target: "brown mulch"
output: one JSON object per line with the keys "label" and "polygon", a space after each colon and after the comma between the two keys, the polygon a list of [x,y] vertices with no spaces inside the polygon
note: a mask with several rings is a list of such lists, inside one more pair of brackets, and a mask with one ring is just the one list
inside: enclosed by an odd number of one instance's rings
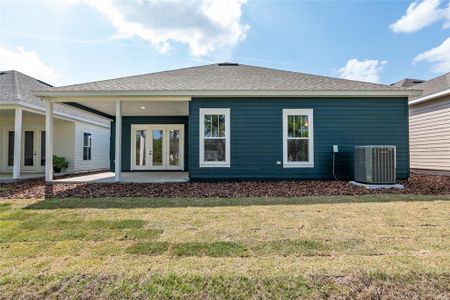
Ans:
{"label": "brown mulch", "polygon": [[385,189],[375,190],[369,190],[351,185],[346,181],[312,181],[248,182],[203,182],[156,184],[135,184],[131,183],[121,184],[108,183],[102,184],[47,184],[42,180],[31,180],[14,183],[3,184],[0,189],[0,198],[8,199],[35,198],[39,199],[49,197],[63,198],[70,197],[90,198],[101,197],[166,197],[170,198],[183,197],[282,197],[342,195],[357,195],[383,193],[410,194],[428,194],[435,195],[450,194],[450,176],[413,175],[409,180],[399,182],[405,185],[405,190],[389,190]]}

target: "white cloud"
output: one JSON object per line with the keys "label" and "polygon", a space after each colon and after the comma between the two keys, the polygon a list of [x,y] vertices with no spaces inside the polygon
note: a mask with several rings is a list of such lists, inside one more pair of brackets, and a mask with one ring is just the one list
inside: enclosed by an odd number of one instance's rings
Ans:
{"label": "white cloud", "polygon": [[445,8],[440,8],[441,0],[425,0],[421,1],[416,1],[409,5],[405,14],[398,20],[395,23],[391,24],[390,29],[394,32],[399,33],[403,32],[408,33],[415,32],[440,20],[447,20],[443,26],[446,28],[450,25],[450,4]]}
{"label": "white cloud", "polygon": [[10,50],[4,47],[0,47],[0,70],[16,70],[33,77],[48,83],[53,84],[56,82],[59,77],[55,69],[41,61],[38,55],[35,51],[26,51],[21,45],[14,50]]}
{"label": "white cloud", "polygon": [[[79,0],[79,2],[88,4],[95,8],[108,19],[117,30],[116,38],[138,37],[150,42],[161,52],[169,51],[172,41],[188,45],[192,56],[202,56],[226,48],[231,48],[238,42],[245,39],[249,26],[241,23],[241,9],[247,0],[190,0],[178,1],[174,0],[166,1],[151,1],[137,0],[131,1],[109,0]],[[73,3],[77,0],[71,0],[67,3]]]}
{"label": "white cloud", "polygon": [[450,28],[450,1],[449,3],[446,10],[445,17],[446,21],[443,26],[443,28],[447,29]]}
{"label": "white cloud", "polygon": [[378,83],[380,80],[379,74],[383,69],[387,61],[372,60],[363,60],[359,61],[358,59],[351,59],[347,61],[346,65],[338,70],[341,78],[361,81],[374,82]]}
{"label": "white cloud", "polygon": [[450,37],[448,37],[442,44],[432,49],[422,53],[418,55],[414,58],[413,63],[424,61],[434,63],[433,71],[438,73],[443,72],[450,72]]}

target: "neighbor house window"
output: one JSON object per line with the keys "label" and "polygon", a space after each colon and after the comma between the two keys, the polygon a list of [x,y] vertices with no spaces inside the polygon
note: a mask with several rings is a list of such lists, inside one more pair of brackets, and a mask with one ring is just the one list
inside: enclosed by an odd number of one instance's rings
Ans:
{"label": "neighbor house window", "polygon": [[90,133],[85,133],[87,132],[83,133],[83,160],[91,160],[92,156],[92,134]]}
{"label": "neighbor house window", "polygon": [[313,124],[313,109],[283,109],[283,167],[314,167]]}
{"label": "neighbor house window", "polygon": [[230,109],[200,109],[200,167],[230,167]]}

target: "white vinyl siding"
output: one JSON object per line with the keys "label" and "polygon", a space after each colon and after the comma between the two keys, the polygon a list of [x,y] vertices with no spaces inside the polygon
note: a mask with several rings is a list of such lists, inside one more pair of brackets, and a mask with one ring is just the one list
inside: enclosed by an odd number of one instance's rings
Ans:
{"label": "white vinyl siding", "polygon": [[409,120],[410,134],[410,167],[414,169],[450,171],[450,95],[437,100],[429,101],[410,106],[410,116]]}
{"label": "white vinyl siding", "polygon": [[83,154],[83,160],[92,160],[92,134],[89,132],[83,132],[83,146],[82,150]]}
{"label": "white vinyl siding", "polygon": [[[77,122],[75,125],[75,170],[78,171],[109,169],[110,165],[110,129],[81,122]],[[91,154],[91,160],[83,160],[83,143],[84,133],[90,133],[92,141]]]}
{"label": "white vinyl siding", "polygon": [[58,122],[56,118],[54,121],[54,138],[53,151],[54,155],[65,157],[69,164],[68,168],[63,172],[71,172],[75,170],[74,161],[74,155],[75,153],[74,146],[75,122],[66,122],[62,121]]}

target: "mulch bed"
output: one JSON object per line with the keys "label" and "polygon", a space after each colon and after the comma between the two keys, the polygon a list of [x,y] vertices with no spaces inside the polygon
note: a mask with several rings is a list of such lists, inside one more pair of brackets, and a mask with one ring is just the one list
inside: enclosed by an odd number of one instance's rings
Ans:
{"label": "mulch bed", "polygon": [[375,190],[369,190],[351,185],[346,181],[299,181],[267,182],[203,182],[156,184],[135,184],[131,183],[121,184],[108,183],[102,184],[47,184],[42,180],[31,180],[14,183],[3,184],[0,190],[0,198],[9,199],[35,198],[39,199],[51,197],[61,198],[72,197],[91,198],[100,197],[166,197],[170,198],[185,197],[294,197],[302,196],[355,195],[383,193],[410,194],[428,194],[435,195],[450,194],[450,176],[413,175],[409,180],[399,182],[405,185],[405,190],[389,190],[385,189]]}

